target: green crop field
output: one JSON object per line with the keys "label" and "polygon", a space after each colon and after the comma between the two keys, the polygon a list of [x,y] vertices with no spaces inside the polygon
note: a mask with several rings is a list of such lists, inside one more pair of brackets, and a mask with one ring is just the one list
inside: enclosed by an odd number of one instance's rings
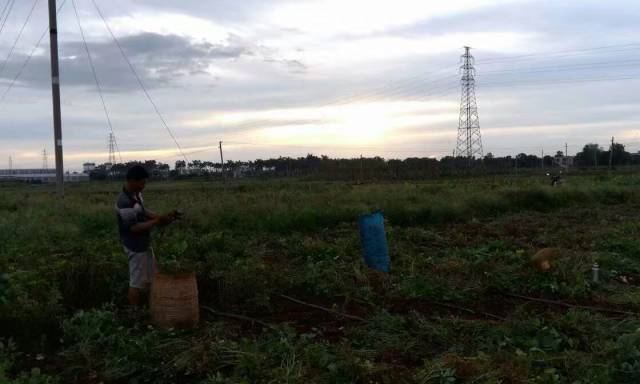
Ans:
{"label": "green crop field", "polygon": [[[127,260],[118,241],[114,205],[119,183],[69,184],[64,204],[57,201],[52,187],[10,184],[0,185],[0,383],[572,383],[640,383],[640,176],[569,176],[565,185],[551,188],[543,176],[459,178],[407,183],[362,184],[282,180],[270,181],[210,182],[204,181],[150,182],[144,201],[157,212],[180,207],[185,213],[184,219],[154,234],[154,251],[163,270],[192,269],[198,273],[201,324],[192,330],[162,329],[152,326],[147,311],[126,306]],[[358,214],[377,210],[383,211],[392,264],[388,280],[368,270],[363,263],[357,224]],[[549,270],[540,270],[530,261],[535,252],[546,247],[557,249]],[[600,264],[599,283],[592,282],[592,263]]]}

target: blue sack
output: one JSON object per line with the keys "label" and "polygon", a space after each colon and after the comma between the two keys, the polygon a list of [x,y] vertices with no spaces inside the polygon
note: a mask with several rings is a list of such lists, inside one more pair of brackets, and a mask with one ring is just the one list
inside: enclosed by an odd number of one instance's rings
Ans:
{"label": "blue sack", "polygon": [[388,273],[390,268],[390,262],[386,237],[384,229],[384,220],[383,215],[379,212],[371,214],[364,214],[359,217],[359,228],[364,260],[367,266],[376,270]]}

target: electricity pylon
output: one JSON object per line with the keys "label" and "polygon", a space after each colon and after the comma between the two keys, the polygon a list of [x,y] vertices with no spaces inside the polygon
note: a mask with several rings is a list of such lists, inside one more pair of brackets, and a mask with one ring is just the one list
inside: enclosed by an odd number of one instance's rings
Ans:
{"label": "electricity pylon", "polygon": [[475,78],[474,59],[470,52],[470,47],[465,47],[465,52],[461,57],[462,66],[460,67],[462,72],[461,84],[462,88],[457,143],[455,153],[456,157],[465,157],[469,159],[469,165],[476,156],[483,158],[483,152],[479,120],[475,92]]}
{"label": "electricity pylon", "polygon": [[108,163],[112,165],[116,165],[116,157],[115,152],[116,144],[115,137],[113,133],[109,133],[108,140],[108,144],[109,154]]}

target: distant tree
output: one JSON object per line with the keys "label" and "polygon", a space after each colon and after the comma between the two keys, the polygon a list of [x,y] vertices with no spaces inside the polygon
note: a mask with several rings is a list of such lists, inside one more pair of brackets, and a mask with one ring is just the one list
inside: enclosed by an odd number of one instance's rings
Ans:
{"label": "distant tree", "polygon": [[547,167],[553,166],[554,162],[554,158],[551,156],[548,155],[544,156],[544,166]]}
{"label": "distant tree", "polygon": [[[632,160],[632,156],[631,153],[627,152],[624,145],[619,143],[613,143],[613,152],[612,163],[614,166],[631,164]],[[605,152],[607,160],[610,155],[610,151]],[[607,163],[608,165],[608,159]]]}
{"label": "distant tree", "polygon": [[602,161],[605,157],[601,156],[603,151],[597,143],[588,143],[583,147],[582,151],[576,154],[576,162],[581,166],[594,166],[598,164],[603,165]]}

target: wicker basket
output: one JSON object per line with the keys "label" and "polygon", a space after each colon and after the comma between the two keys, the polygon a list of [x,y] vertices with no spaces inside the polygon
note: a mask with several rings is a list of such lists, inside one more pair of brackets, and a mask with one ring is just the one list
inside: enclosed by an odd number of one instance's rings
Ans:
{"label": "wicker basket", "polygon": [[152,319],[155,324],[162,327],[168,327],[187,328],[196,326],[199,321],[199,307],[197,283],[195,272],[187,273],[173,274],[157,273],[151,286],[150,299],[150,310]]}

